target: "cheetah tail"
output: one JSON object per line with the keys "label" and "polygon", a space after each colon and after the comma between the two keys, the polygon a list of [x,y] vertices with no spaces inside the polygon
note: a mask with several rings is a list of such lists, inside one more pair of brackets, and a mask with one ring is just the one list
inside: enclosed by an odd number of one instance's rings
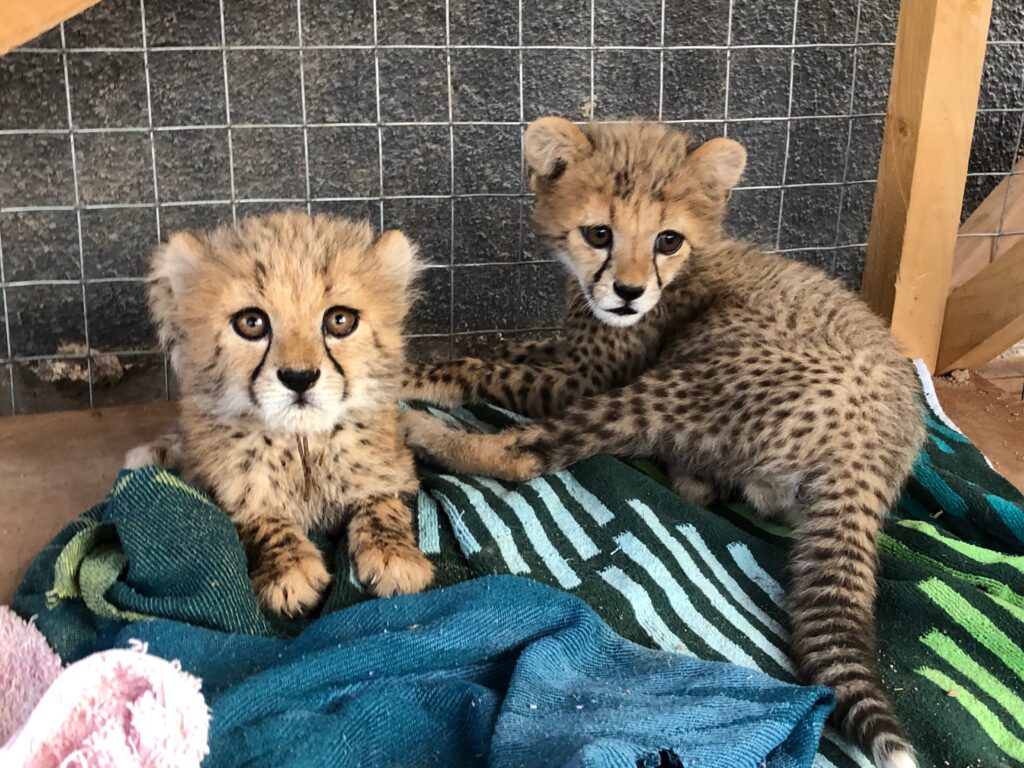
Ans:
{"label": "cheetah tail", "polygon": [[872,756],[877,768],[913,768],[917,765],[913,751],[877,671],[875,645],[874,606],[876,591],[877,549],[876,541],[880,523],[891,502],[888,493],[876,489],[869,478],[850,479],[849,475],[839,475],[815,490],[817,499],[790,552],[788,594],[792,655],[801,674],[809,682],[831,686],[838,702],[832,718],[844,734]]}

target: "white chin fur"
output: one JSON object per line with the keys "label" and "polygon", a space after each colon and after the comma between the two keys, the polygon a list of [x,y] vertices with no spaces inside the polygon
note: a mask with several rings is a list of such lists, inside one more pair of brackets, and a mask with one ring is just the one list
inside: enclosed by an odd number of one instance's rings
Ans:
{"label": "white chin fur", "polygon": [[264,423],[271,429],[300,434],[311,434],[329,431],[335,422],[332,415],[313,405],[300,406],[292,405],[283,409],[270,413],[262,413]]}
{"label": "white chin fur", "polygon": [[639,312],[628,315],[623,315],[615,314],[591,305],[592,311],[597,319],[607,325],[615,327],[628,327],[634,325],[642,318],[644,313]]}
{"label": "white chin fur", "polygon": [[614,327],[628,327],[637,323],[643,316],[647,310],[640,310],[633,314],[629,315],[622,315],[610,312],[599,305],[590,292],[590,291],[577,274],[577,277],[581,284],[583,295],[591,311],[598,320],[607,325]]}
{"label": "white chin fur", "polygon": [[903,750],[891,753],[886,757],[882,757],[876,752],[874,756],[874,764],[880,768],[918,768],[918,763],[910,752]]}
{"label": "white chin fur", "polygon": [[654,305],[656,301],[645,307],[638,307],[634,306],[637,310],[634,314],[624,315],[613,313],[600,306],[591,292],[590,288],[580,274],[573,269],[573,273],[581,287],[583,296],[588,306],[595,317],[604,324],[614,327],[629,327],[636,324]]}
{"label": "white chin fur", "polygon": [[352,384],[345,399],[339,401],[325,394],[318,395],[315,390],[305,407],[296,406],[290,393],[287,401],[283,403],[279,392],[268,398],[269,402],[261,403],[258,415],[268,428],[298,434],[328,433],[339,421],[381,407],[387,391],[376,387],[358,382]]}

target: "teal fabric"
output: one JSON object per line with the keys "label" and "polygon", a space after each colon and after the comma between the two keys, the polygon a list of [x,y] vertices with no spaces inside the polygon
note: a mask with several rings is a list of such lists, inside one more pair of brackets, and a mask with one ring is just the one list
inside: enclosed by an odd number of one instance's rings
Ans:
{"label": "teal fabric", "polygon": [[[759,520],[741,503],[705,509],[687,504],[642,471],[606,455],[527,483],[509,484],[421,468],[423,490],[415,505],[420,546],[437,566],[437,588],[491,574],[516,574],[568,591],[587,602],[615,632],[640,644],[712,661],[727,661],[783,681],[794,681],[782,597],[783,563],[792,532]],[[1017,490],[991,470],[967,439],[929,412],[927,442],[907,488],[879,540],[881,559],[878,608],[879,668],[924,766],[996,766],[1024,762],[1024,503]],[[66,661],[110,644],[121,628],[143,616],[168,619],[235,635],[293,637],[309,622],[276,623],[260,614],[247,579],[243,551],[232,526],[204,494],[167,473],[151,468],[121,474],[109,498],[70,526],[36,559],[14,599],[21,615],[38,614],[38,626]],[[328,614],[367,599],[351,577],[344,540],[325,538],[319,541],[335,576],[321,611]],[[828,727],[819,747],[819,768],[865,766],[865,757]],[[516,417],[486,406],[442,415],[481,430],[508,424]]]}
{"label": "teal fabric", "polygon": [[320,618],[293,640],[226,633],[163,620],[127,625],[116,638],[119,645],[142,639],[150,653],[181,661],[184,669],[200,677],[211,712],[210,751],[205,768],[336,768],[340,766],[490,766],[494,768],[605,768],[682,765],[692,768],[806,768],[812,765],[823,723],[834,702],[829,688],[789,685],[735,666],[644,648],[618,637],[578,598],[526,579],[494,575],[425,594],[364,603]]}
{"label": "teal fabric", "polygon": [[15,596],[14,607],[24,616],[38,615],[39,626],[56,652],[68,663],[110,646],[113,637],[128,622],[144,618],[163,617],[229,632],[271,635],[275,627],[260,611],[248,580],[246,558],[232,523],[205,493],[154,467],[135,472],[122,472],[108,497],[67,526],[34,560]]}

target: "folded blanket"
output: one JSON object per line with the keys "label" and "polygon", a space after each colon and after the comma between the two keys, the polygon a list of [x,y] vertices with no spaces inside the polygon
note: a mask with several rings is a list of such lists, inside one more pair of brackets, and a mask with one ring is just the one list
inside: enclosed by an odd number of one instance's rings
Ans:
{"label": "folded blanket", "polygon": [[[639,643],[712,660],[728,661],[792,681],[780,582],[789,530],[759,521],[742,504],[718,505],[712,511],[688,505],[642,471],[603,455],[556,474],[517,485],[423,470],[418,512],[420,545],[435,562],[439,588],[483,574],[517,573],[569,591],[584,599],[616,632]],[[1024,502],[1010,484],[991,470],[975,448],[930,407],[928,442],[880,543],[882,565],[878,602],[880,670],[924,765],[991,766],[1024,761]],[[224,632],[291,635],[303,626],[274,624],[260,614],[247,579],[244,553],[229,522],[204,494],[167,473],[149,468],[121,475],[109,497],[65,529],[35,561],[14,599],[21,615],[38,614],[38,625],[65,661],[111,644],[121,627],[144,616],[169,618]],[[329,612],[365,599],[350,574],[344,542],[321,542],[337,574],[322,610]],[[816,764],[822,768],[869,765],[865,757],[828,728]],[[450,416],[477,427],[508,423],[512,417],[490,408],[474,408]]]}
{"label": "folded blanket", "polygon": [[[47,691],[26,701],[35,707],[19,722],[0,748],[0,765],[26,768],[198,768],[207,752],[208,715],[198,680],[182,672],[177,664],[149,655],[135,641],[133,650],[111,650],[91,655],[53,677]],[[3,678],[16,686],[23,675],[34,683],[36,669],[16,666],[0,668]],[[51,657],[59,671],[59,659]],[[45,664],[48,675],[53,663]]]}
{"label": "folded blanket", "polygon": [[201,678],[211,708],[210,753],[204,767],[330,768],[361,765],[615,768],[682,764],[690,768],[794,768],[811,765],[823,723],[833,703],[828,688],[789,685],[739,667],[643,648],[617,636],[579,599],[525,579],[503,576],[480,579],[431,593],[370,602],[320,618],[292,641],[216,631],[165,620],[133,624],[121,630],[116,642],[145,641],[151,653],[180,660],[185,669]]}

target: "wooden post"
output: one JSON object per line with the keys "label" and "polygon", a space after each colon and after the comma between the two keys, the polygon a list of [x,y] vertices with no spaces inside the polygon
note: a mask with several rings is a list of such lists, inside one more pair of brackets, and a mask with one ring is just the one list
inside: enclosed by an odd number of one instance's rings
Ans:
{"label": "wooden post", "polygon": [[99,0],[0,0],[0,56],[45,32],[97,2]]}
{"label": "wooden post", "polygon": [[946,307],[937,368],[937,372],[941,373],[961,368],[977,368],[988,362],[1024,337],[1024,241],[1019,241],[951,294]]}
{"label": "wooden post", "polygon": [[904,0],[901,4],[890,94],[861,295],[877,313],[891,322],[892,331],[909,356],[922,358],[933,371],[937,358],[971,144],[992,0]]}

